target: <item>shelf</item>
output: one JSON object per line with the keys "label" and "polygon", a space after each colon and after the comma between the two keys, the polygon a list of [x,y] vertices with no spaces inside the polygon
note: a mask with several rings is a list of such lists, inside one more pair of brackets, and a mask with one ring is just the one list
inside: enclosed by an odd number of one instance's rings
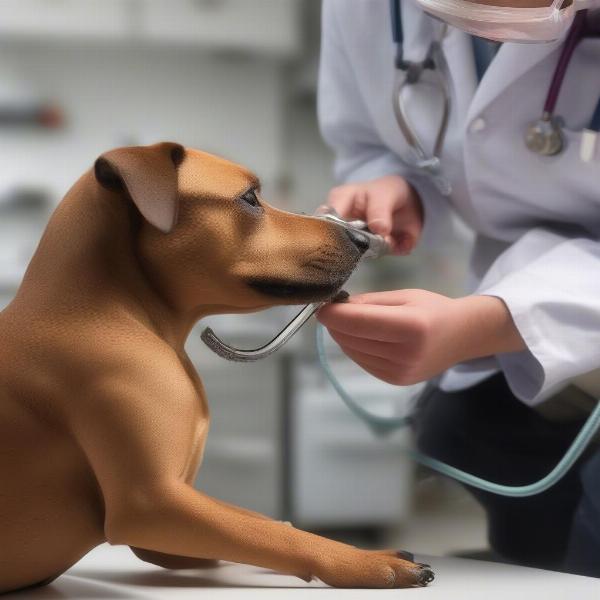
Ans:
{"label": "shelf", "polygon": [[297,0],[175,0],[50,0],[4,0],[0,5],[0,40],[24,40],[77,42],[85,41],[128,42],[190,46],[216,51],[240,51],[280,58],[289,58],[298,54],[301,46],[300,28],[302,3]]}
{"label": "shelf", "polygon": [[130,33],[130,21],[128,17],[131,4],[128,0],[3,0],[0,4],[0,38],[8,39],[25,38],[44,38],[95,39],[102,38],[107,39],[124,38]]}
{"label": "shelf", "polygon": [[201,0],[174,0],[168,3],[163,0],[146,0],[141,15],[141,36],[149,40],[182,44],[195,44],[218,49],[247,50],[276,55],[290,56],[298,52],[300,45],[299,16],[301,3],[297,0]]}

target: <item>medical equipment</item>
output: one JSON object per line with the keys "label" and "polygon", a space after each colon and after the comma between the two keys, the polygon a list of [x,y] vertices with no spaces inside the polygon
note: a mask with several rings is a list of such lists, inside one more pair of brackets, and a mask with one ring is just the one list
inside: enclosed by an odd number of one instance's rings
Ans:
{"label": "medical equipment", "polygon": [[[551,472],[538,481],[528,485],[514,486],[503,485],[480,478],[410,448],[404,449],[415,461],[467,485],[500,495],[515,497],[524,497],[539,494],[556,484],[570,469],[582,454],[600,428],[600,400],[567,451]],[[243,350],[228,345],[218,338],[209,327],[204,330],[201,337],[208,347],[220,356],[229,360],[245,362],[257,360],[268,356],[283,346],[301,327],[323,303],[319,302],[307,305],[269,342],[263,346],[255,349]],[[325,375],[337,393],[352,413],[365,423],[377,435],[385,435],[411,424],[411,416],[386,417],[374,414],[362,407],[346,390],[335,375],[328,361],[325,349],[323,326],[317,325],[316,340],[318,357]],[[381,236],[371,233],[363,221],[345,221],[330,207],[320,207],[316,216],[330,221],[364,235],[369,242],[369,247],[363,256],[376,258],[389,252],[389,247]]]}
{"label": "medical equipment", "polygon": [[[210,349],[220,356],[228,360],[242,362],[249,362],[259,360],[272,354],[286,344],[313,314],[325,303],[317,302],[306,305],[273,339],[264,345],[253,349],[239,349],[225,343],[217,336],[211,328],[205,328],[200,337]],[[321,206],[316,210],[315,217],[327,220],[348,229],[364,238],[369,244],[367,250],[363,253],[362,258],[376,258],[389,253],[391,249],[382,236],[374,234],[369,231],[365,222],[360,220],[349,221],[343,220],[334,209],[328,206]]]}
{"label": "medical equipment", "polygon": [[[600,399],[567,451],[554,468],[544,477],[538,481],[527,485],[513,486],[499,484],[473,475],[410,448],[404,449],[415,461],[467,485],[496,494],[511,497],[524,497],[539,494],[556,484],[570,469],[581,456],[600,428]],[[335,375],[327,358],[324,341],[324,326],[317,324],[316,339],[318,358],[326,377],[347,407],[377,435],[385,435],[410,425],[412,416],[394,416],[390,417],[373,414],[358,403],[346,390]]]}
{"label": "medical equipment", "polygon": [[[390,11],[393,41],[396,45],[396,81],[393,94],[393,108],[398,125],[414,156],[414,166],[430,177],[444,196],[452,192],[450,184],[441,174],[441,154],[449,119],[450,97],[441,48],[441,41],[445,32],[431,42],[426,58],[418,63],[403,60],[403,36],[399,0],[390,0]],[[569,22],[562,18],[568,14],[573,18],[548,90],[541,117],[527,126],[525,134],[525,144],[531,151],[544,156],[553,156],[561,152],[565,146],[561,129],[561,119],[554,112],[558,98],[573,52],[581,40],[588,37],[600,37],[600,31],[591,25],[587,9],[580,9],[581,0],[575,0],[570,6],[578,5],[577,13],[561,8],[561,1],[556,1],[549,7],[541,9],[506,9],[513,11],[553,11],[560,16],[560,27]],[[422,73],[427,70],[434,72],[443,97],[442,118],[432,153],[428,154],[410,123],[403,105],[402,92],[405,87],[419,82]],[[478,38],[472,37],[479,80],[485,70],[479,63],[489,63],[490,58],[482,59]],[[460,1],[460,6],[467,10],[481,11],[482,16],[488,9],[503,10],[498,7],[489,7]],[[454,5],[453,0],[418,0],[429,13],[429,4]],[[582,149],[583,157],[590,156],[590,134],[586,136],[587,148]],[[540,22],[545,23],[547,17],[543,17]],[[486,33],[490,37],[500,37]]]}
{"label": "medical equipment", "polygon": [[565,75],[573,53],[580,41],[586,37],[597,36],[599,32],[592,30],[588,23],[588,10],[581,10],[576,14],[562,49],[545,101],[541,118],[529,125],[526,132],[525,141],[528,148],[534,152],[544,156],[552,156],[561,152],[564,146],[564,142],[559,118],[554,115],[555,108]]}
{"label": "medical equipment", "polygon": [[[444,74],[445,64],[443,54],[441,50],[441,42],[448,28],[444,25],[438,37],[431,42],[424,59],[420,61],[408,61],[404,59],[403,48],[403,35],[400,11],[400,0],[390,0],[391,12],[392,35],[396,48],[395,64],[396,74],[393,92],[393,108],[396,120],[412,153],[411,159],[414,167],[426,173],[434,183],[442,195],[451,195],[451,186],[448,180],[441,174],[441,154],[447,130],[451,107],[450,102],[450,91],[448,87],[448,79]],[[403,101],[403,92],[406,86],[419,84],[425,71],[430,71],[433,76],[442,95],[442,108],[441,117],[435,142],[431,153],[427,152],[422,141],[410,123]]]}
{"label": "medical equipment", "polygon": [[[462,483],[494,494],[512,497],[523,497],[535,495],[545,491],[561,480],[580,457],[600,429],[600,399],[596,406],[567,451],[554,468],[544,477],[538,481],[527,485],[516,486],[504,485],[483,479],[409,448],[404,448],[405,452],[417,462]],[[317,326],[317,350],[320,363],[327,378],[347,407],[377,435],[383,435],[410,425],[411,416],[385,417],[373,414],[357,403],[342,385],[333,372],[326,355],[322,325]]]}
{"label": "medical equipment", "polygon": [[221,357],[231,361],[242,362],[252,362],[265,358],[278,350],[292,338],[295,334],[322,305],[322,301],[306,305],[277,335],[264,345],[253,349],[240,349],[227,344],[220,339],[209,326],[201,332],[201,340],[214,352]]}

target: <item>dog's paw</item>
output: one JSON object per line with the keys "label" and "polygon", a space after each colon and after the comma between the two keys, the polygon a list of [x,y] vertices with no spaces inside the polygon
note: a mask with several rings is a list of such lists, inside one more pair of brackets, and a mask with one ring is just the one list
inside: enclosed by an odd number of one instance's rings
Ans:
{"label": "dog's paw", "polygon": [[380,551],[366,551],[356,549],[338,557],[332,557],[324,561],[316,574],[322,581],[334,587],[353,588],[397,588],[420,587],[426,586],[434,580],[434,574],[429,565],[414,562],[405,558],[407,554],[401,551],[392,550]]}

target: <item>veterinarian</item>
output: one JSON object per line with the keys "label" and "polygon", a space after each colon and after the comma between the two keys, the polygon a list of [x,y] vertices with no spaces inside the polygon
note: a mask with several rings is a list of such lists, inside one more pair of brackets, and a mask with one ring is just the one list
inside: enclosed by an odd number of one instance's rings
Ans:
{"label": "veterinarian", "polygon": [[[574,0],[563,9],[560,1],[542,0],[482,0],[488,7],[465,0],[324,0],[322,49],[319,86],[319,115],[324,138],[336,153],[335,172],[341,185],[330,192],[329,202],[342,216],[365,219],[372,230],[385,236],[399,256],[410,252],[420,239],[425,244],[437,239],[454,211],[475,233],[469,296],[454,299],[424,290],[403,290],[366,294],[320,310],[319,318],[346,354],[368,372],[387,382],[405,385],[427,380],[431,382],[420,401],[415,426],[417,445],[426,453],[479,476],[513,486],[539,480],[557,463],[600,395],[600,147],[596,140],[600,116],[600,39],[595,39],[600,3]],[[539,496],[508,498],[472,490],[487,512],[491,547],[510,561],[600,577],[600,451],[593,445],[561,482]]]}

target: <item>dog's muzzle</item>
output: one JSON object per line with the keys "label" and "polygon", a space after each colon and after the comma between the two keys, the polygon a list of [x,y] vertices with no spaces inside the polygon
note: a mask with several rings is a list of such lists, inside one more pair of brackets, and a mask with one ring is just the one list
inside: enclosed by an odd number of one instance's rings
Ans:
{"label": "dog's muzzle", "polygon": [[337,224],[344,228],[348,236],[359,249],[363,251],[362,258],[378,258],[390,253],[391,249],[389,245],[381,235],[375,234],[369,230],[366,221],[358,220],[347,221],[340,216],[335,209],[326,205],[318,207],[314,216]]}
{"label": "dog's muzzle", "polygon": [[[219,338],[211,328],[205,328],[201,335],[202,341],[214,352],[221,357],[231,361],[246,362],[256,361],[271,355],[285,345],[310,318],[325,302],[317,302],[306,305],[272,340],[262,346],[252,349],[241,349],[228,345]],[[332,208],[328,206],[320,206],[313,217],[326,220],[344,228],[346,234],[362,254],[361,258],[378,258],[390,253],[390,247],[382,236],[370,232],[365,222],[361,220],[346,221]],[[331,300],[338,301],[343,300],[339,294]]]}

